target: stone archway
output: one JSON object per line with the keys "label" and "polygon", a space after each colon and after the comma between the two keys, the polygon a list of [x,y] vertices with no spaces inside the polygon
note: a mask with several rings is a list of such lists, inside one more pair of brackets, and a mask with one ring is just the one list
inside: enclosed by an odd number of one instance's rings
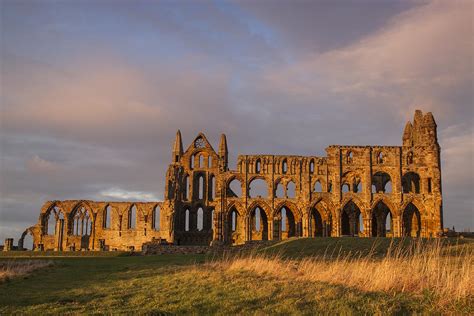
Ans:
{"label": "stone archway", "polygon": [[346,203],[341,212],[341,236],[358,236],[360,232],[360,218],[361,212],[358,206],[351,200],[347,203]]}
{"label": "stone archway", "polygon": [[421,215],[419,210],[413,203],[409,203],[406,207],[403,212],[402,221],[402,232],[403,236],[420,237],[421,235]]}
{"label": "stone archway", "polygon": [[[373,208],[371,214],[372,225],[371,237],[386,237],[388,232],[393,232],[393,226],[392,222],[393,214],[390,209],[383,201],[379,201]],[[387,228],[387,220],[391,221],[388,226]]]}
{"label": "stone archway", "polygon": [[264,208],[256,204],[249,213],[248,217],[249,223],[248,227],[250,240],[268,240],[269,234],[268,215]]}
{"label": "stone archway", "polygon": [[25,248],[25,246],[27,247],[29,246],[29,242],[27,240],[25,244],[25,239],[29,236],[31,236],[31,250],[35,250],[36,246],[34,242],[34,235],[31,229],[29,228],[22,233],[22,234],[18,242],[18,250],[22,251],[23,250],[30,250],[27,248]]}

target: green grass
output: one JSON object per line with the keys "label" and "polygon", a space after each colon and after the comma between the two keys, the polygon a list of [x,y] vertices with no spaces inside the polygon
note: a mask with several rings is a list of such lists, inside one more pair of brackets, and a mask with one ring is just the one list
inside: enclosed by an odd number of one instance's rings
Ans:
{"label": "green grass", "polygon": [[[55,257],[50,254],[46,259],[54,262],[53,266],[37,271],[30,275],[0,283],[0,314],[20,313],[26,314],[65,313],[152,313],[187,314],[313,314],[317,312],[328,314],[361,314],[436,313],[429,294],[413,297],[406,293],[395,293],[366,292],[339,285],[303,281],[293,282],[270,275],[256,275],[246,271],[224,272],[204,263],[213,259],[205,255],[169,255],[139,257],[117,253],[113,256],[79,257]],[[273,245],[263,251],[293,257],[324,254],[327,250],[368,252],[376,241],[381,254],[391,241],[383,239],[368,239],[346,238],[338,239],[322,238],[290,240]],[[471,301],[454,308],[455,313],[468,313],[472,311]],[[4,255],[0,260],[26,260],[23,258],[8,258]],[[29,261],[42,258],[35,254]]]}

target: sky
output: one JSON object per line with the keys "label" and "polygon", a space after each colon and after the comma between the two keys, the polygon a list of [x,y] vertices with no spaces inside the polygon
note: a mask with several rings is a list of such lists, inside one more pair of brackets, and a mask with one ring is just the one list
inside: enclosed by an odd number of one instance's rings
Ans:
{"label": "sky", "polygon": [[47,200],[80,199],[119,201],[154,201],[163,199],[166,169],[171,160],[172,145],[176,131],[181,129],[185,148],[201,130],[217,149],[221,132],[227,135],[232,170],[238,154],[268,154],[324,155],[328,145],[401,145],[403,128],[416,109],[432,111],[437,122],[442,162],[442,178],[445,228],[455,226],[457,230],[474,229],[474,188],[473,1],[382,1],[378,0],[262,1],[43,1],[1,0],[0,42],[0,244],[7,237],[19,238],[24,229],[37,222],[41,206]]}

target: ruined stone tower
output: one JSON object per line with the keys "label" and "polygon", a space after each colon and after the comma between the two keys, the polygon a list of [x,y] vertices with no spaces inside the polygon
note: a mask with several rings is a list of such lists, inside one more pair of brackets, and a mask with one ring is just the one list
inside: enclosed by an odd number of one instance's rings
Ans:
{"label": "ruined stone tower", "polygon": [[217,153],[201,132],[184,151],[180,131],[178,131],[172,149],[172,158],[166,174],[164,202],[96,202],[87,200],[47,201],[42,208],[38,223],[25,231],[19,242],[22,249],[24,235],[33,234],[35,249],[77,250],[140,249],[142,243],[157,239],[180,245],[239,244],[255,240],[277,240],[292,237],[345,236],[434,237],[442,231],[442,202],[440,156],[436,123],[431,113],[423,114],[418,109],[412,122],[406,123],[401,146],[352,146],[332,145],[326,148],[326,157],[283,155],[238,155],[236,170],[230,170],[228,164],[228,149],[226,136],[222,134]]}

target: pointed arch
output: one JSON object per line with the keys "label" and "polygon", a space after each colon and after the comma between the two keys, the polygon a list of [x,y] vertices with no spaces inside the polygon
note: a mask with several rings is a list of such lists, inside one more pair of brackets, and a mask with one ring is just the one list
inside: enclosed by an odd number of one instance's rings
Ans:
{"label": "pointed arch", "polygon": [[250,235],[250,240],[268,240],[269,233],[268,229],[268,225],[269,213],[267,208],[267,210],[260,204],[254,204],[250,210],[248,216],[250,228],[249,226],[248,228]]}
{"label": "pointed arch", "polygon": [[128,223],[127,228],[132,230],[135,229],[136,229],[137,217],[137,206],[134,204],[133,204],[129,207],[128,211],[127,222]]}
{"label": "pointed arch", "polygon": [[[374,237],[386,237],[387,233],[387,229],[386,224],[387,218],[392,218],[393,214],[388,206],[381,200],[379,200],[372,209],[371,214],[372,227],[371,236]],[[393,230],[390,222],[389,231]]]}
{"label": "pointed arch", "polygon": [[341,235],[346,236],[358,236],[360,232],[360,225],[359,221],[361,212],[360,209],[357,205],[353,200],[349,200],[344,206],[341,211]]}
{"label": "pointed arch", "polygon": [[420,237],[421,235],[421,214],[418,208],[414,204],[410,202],[405,208],[403,212],[402,219],[402,232],[403,236]]}
{"label": "pointed arch", "polygon": [[198,231],[202,231],[204,227],[204,212],[202,207],[199,207],[197,211],[197,223],[196,227]]}
{"label": "pointed arch", "polygon": [[184,225],[185,223],[184,228],[184,229],[187,233],[190,229],[190,213],[189,209],[186,209],[184,213]]}
{"label": "pointed arch", "polygon": [[236,177],[232,177],[234,178],[230,178],[227,182],[227,188],[226,193],[227,197],[233,197],[240,198],[242,195],[243,189],[242,185],[242,181],[238,178]]}
{"label": "pointed arch", "polygon": [[402,185],[403,193],[416,193],[416,194],[420,193],[420,176],[415,172],[411,171],[406,173],[402,176]]}
{"label": "pointed arch", "polygon": [[112,218],[112,212],[113,212],[112,208],[110,204],[107,204],[103,211],[103,216],[102,220],[104,230],[105,229],[109,229],[111,228]]}
{"label": "pointed arch", "polygon": [[248,189],[248,194],[249,198],[253,198],[260,197],[267,198],[268,194],[268,185],[265,179],[261,177],[254,177],[249,180]]}
{"label": "pointed arch", "polygon": [[374,173],[372,177],[372,193],[391,193],[392,191],[392,180],[390,175],[386,172],[382,171],[377,171],[379,172]]}
{"label": "pointed arch", "polygon": [[159,231],[161,228],[161,219],[160,221],[161,212],[160,205],[158,204],[153,208],[152,217],[152,227],[155,231]]}

